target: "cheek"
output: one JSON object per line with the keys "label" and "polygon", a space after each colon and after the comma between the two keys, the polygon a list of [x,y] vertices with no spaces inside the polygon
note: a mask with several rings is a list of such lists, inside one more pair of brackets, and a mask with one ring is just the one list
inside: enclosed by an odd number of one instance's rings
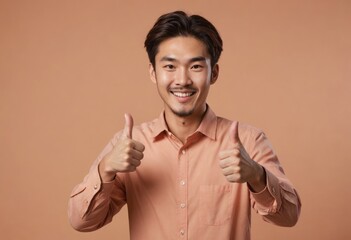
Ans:
{"label": "cheek", "polygon": [[158,72],[157,75],[157,80],[160,85],[166,85],[170,83],[172,79],[173,75],[172,77],[172,73],[164,72]]}
{"label": "cheek", "polygon": [[211,75],[209,75],[205,72],[203,73],[195,74],[192,76],[192,80],[194,84],[195,84],[200,88],[208,88],[209,84],[210,86]]}

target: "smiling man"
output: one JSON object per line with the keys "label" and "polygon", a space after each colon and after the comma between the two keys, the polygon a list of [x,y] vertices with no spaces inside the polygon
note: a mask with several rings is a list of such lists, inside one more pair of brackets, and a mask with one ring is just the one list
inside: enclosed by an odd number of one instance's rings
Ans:
{"label": "smiling man", "polygon": [[145,46],[150,60],[149,73],[164,104],[164,109],[157,119],[134,127],[132,115],[125,114],[125,128],[115,135],[95,161],[83,182],[74,188],[69,203],[69,216],[72,226],[79,231],[93,231],[112,221],[113,216],[127,203],[128,208],[131,240],[180,239],[225,239],[246,240],[250,239],[250,220],[252,207],[266,221],[281,226],[293,226],[298,221],[301,205],[296,191],[286,176],[267,138],[261,130],[246,124],[216,116],[206,102],[210,87],[217,80],[219,71],[218,62],[222,49],[222,41],[215,27],[203,17],[178,11],[162,15],[147,35]]}
{"label": "smiling man", "polygon": [[160,43],[157,54],[155,57],[155,64],[150,64],[150,75],[152,80],[156,85],[160,96],[164,103],[165,118],[169,129],[182,143],[186,143],[186,138],[196,131],[206,111],[206,99],[209,91],[210,85],[216,81],[218,74],[218,65],[211,66],[211,59],[206,47],[202,42],[195,38],[190,36],[180,36],[167,39]]}

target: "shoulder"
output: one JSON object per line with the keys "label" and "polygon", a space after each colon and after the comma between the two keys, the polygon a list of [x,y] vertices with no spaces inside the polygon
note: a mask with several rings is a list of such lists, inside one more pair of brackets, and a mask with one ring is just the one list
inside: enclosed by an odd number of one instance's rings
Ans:
{"label": "shoulder", "polygon": [[152,139],[164,130],[162,124],[158,118],[155,119],[150,121],[143,122],[134,126],[133,131],[133,138],[138,139]]}
{"label": "shoulder", "polygon": [[148,121],[143,122],[135,126],[135,130],[138,131],[148,133],[148,132],[152,132],[158,127],[160,123],[158,122],[160,122],[158,118],[155,118],[155,119]]}
{"label": "shoulder", "polygon": [[[132,134],[132,138],[135,140],[139,140],[147,138],[150,136],[152,137],[155,132],[156,126],[158,126],[157,121],[158,123],[158,119],[154,119],[154,120],[146,122],[143,122],[139,124],[134,125],[133,127]],[[112,139],[111,141],[112,145],[115,145],[120,138],[123,133],[123,131],[125,130],[121,129],[114,134]]]}
{"label": "shoulder", "polygon": [[221,117],[217,117],[217,126],[218,132],[219,134],[223,134],[227,132],[232,124],[238,122],[239,126],[239,137],[245,137],[243,138],[250,137],[257,137],[263,134],[264,134],[263,130],[250,124],[236,120],[232,120],[225,118]]}
{"label": "shoulder", "polygon": [[[245,148],[252,158],[257,158],[257,152],[264,153],[271,152],[273,149],[270,143],[263,130],[250,124],[239,121],[238,135],[241,142]],[[223,118],[218,118],[218,140],[223,142],[225,144],[229,143],[230,145],[231,140],[229,136],[229,129],[232,124],[238,122],[237,120],[230,120]]]}

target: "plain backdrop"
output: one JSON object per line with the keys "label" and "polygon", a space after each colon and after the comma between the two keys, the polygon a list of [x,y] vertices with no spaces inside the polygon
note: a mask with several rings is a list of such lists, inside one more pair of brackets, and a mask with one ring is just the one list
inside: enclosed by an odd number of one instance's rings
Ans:
{"label": "plain backdrop", "polygon": [[67,217],[67,204],[71,189],[83,179],[91,164],[114,133],[123,128],[123,112],[132,113],[136,124],[153,119],[159,115],[163,106],[154,85],[148,77],[148,59],[142,43],[158,16],[169,11],[180,10],[205,16],[217,27],[224,41],[224,51],[220,61],[220,78],[212,88],[207,102],[218,115],[248,123],[265,130],[285,169],[287,175],[299,192],[303,205],[300,220],[294,228],[282,228],[265,223],[256,213],[252,215],[252,240],[280,239],[291,240],[301,239],[336,240],[351,239],[350,219],[351,117],[351,1],[333,0],[250,0],[219,1],[215,0],[171,1],[63,0],[0,0],[0,238],[8,240],[56,240],[129,239],[127,212],[125,206],[111,224],[93,233],[78,233],[70,227]]}

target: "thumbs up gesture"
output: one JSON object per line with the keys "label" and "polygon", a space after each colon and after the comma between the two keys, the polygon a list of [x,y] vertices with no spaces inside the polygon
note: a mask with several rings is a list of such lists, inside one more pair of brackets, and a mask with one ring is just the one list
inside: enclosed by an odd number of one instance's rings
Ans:
{"label": "thumbs up gesture", "polygon": [[265,176],[265,171],[261,165],[251,159],[240,140],[238,131],[239,123],[237,122],[233,122],[229,130],[229,138],[232,143],[232,147],[230,149],[224,150],[219,153],[219,157],[220,159],[219,164],[222,170],[223,174],[229,182],[236,183],[243,183],[247,182],[249,186],[254,192],[258,192],[264,189],[266,183]]}
{"label": "thumbs up gesture", "polygon": [[117,172],[130,172],[135,171],[140,164],[143,157],[143,152],[145,148],[143,144],[139,142],[132,139],[133,123],[133,117],[129,114],[125,114],[125,126],[122,134],[120,138],[110,153],[107,154],[101,161],[99,165],[99,172],[101,177],[104,182],[112,181],[114,179]]}

